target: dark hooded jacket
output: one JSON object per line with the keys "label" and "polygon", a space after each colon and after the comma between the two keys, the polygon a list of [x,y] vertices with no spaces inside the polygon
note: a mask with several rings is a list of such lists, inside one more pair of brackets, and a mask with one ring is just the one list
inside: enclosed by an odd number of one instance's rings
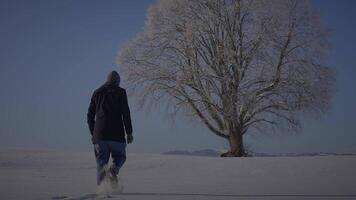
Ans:
{"label": "dark hooded jacket", "polygon": [[92,138],[92,142],[95,143],[100,140],[106,140],[122,142],[126,143],[125,134],[132,134],[132,127],[131,120],[126,91],[122,88],[115,82],[107,82],[96,90],[93,93],[87,115],[87,120]]}

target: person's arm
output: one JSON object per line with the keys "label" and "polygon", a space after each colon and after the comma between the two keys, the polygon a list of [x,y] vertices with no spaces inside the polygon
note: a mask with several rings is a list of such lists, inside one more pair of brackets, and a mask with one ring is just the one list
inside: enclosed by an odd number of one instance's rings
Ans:
{"label": "person's arm", "polygon": [[131,135],[132,137],[132,125],[131,120],[130,111],[128,103],[126,91],[124,89],[123,102],[123,114],[122,116],[125,128],[125,131],[127,135]]}
{"label": "person's arm", "polygon": [[93,95],[88,109],[87,116],[87,121],[89,128],[91,136],[92,135],[93,135],[94,128],[95,124],[96,105],[95,104],[94,97],[94,93]]}

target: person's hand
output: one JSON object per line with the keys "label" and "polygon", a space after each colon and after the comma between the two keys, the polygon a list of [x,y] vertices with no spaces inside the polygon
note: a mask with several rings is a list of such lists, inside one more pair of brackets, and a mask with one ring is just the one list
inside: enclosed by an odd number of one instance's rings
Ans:
{"label": "person's hand", "polygon": [[92,144],[96,144],[96,142],[93,136],[92,135],[91,140]]}
{"label": "person's hand", "polygon": [[127,134],[127,142],[128,144],[132,143],[134,139],[132,134]]}

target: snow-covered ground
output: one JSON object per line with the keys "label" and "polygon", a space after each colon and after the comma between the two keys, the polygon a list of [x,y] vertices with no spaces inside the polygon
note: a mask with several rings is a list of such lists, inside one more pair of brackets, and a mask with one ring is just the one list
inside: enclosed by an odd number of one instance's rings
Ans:
{"label": "snow-covered ground", "polygon": [[96,167],[93,153],[71,152],[47,150],[0,149],[0,200],[6,200],[17,199],[21,200],[40,199],[98,199],[102,198],[126,200],[141,200],[173,199],[177,200],[196,199],[210,200],[215,199],[223,200],[236,199],[356,199],[356,156],[279,157],[233,158],[206,157],[150,154],[128,154],[127,162],[121,172],[121,184],[124,188],[122,193],[116,192],[110,196],[96,195]]}

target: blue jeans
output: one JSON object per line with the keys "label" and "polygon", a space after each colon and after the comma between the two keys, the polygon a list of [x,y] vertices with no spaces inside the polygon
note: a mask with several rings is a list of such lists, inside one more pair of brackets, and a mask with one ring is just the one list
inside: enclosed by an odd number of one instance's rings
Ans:
{"label": "blue jeans", "polygon": [[94,149],[97,166],[97,184],[99,185],[104,178],[106,173],[105,167],[106,168],[109,161],[110,155],[110,153],[113,161],[113,163],[110,168],[109,171],[115,175],[117,175],[121,167],[122,167],[126,160],[126,143],[111,141],[105,141],[101,140],[103,141],[99,141],[95,144],[94,145]]}

